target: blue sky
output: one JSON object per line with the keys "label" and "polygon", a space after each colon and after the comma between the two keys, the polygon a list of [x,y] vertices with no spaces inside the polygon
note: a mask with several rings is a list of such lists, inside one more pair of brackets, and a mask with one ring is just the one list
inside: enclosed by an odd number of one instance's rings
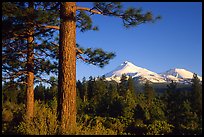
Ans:
{"label": "blue sky", "polygon": [[[123,2],[124,8],[131,6],[137,8],[141,7],[144,12],[151,11],[155,15],[161,15],[163,18],[155,23],[147,23],[133,28],[127,29],[122,25],[122,20],[118,18],[98,15],[92,15],[93,24],[99,26],[99,31],[89,31],[82,33],[77,30],[77,43],[84,47],[102,48],[106,51],[111,51],[116,53],[116,57],[110,61],[110,63],[103,68],[100,68],[96,66],[86,64],[81,61],[77,61],[77,79],[81,80],[84,77],[94,76],[95,77],[108,73],[126,60],[131,62],[137,66],[145,68],[158,73],[163,72],[172,68],[183,68],[202,76],[202,2]],[[78,2],[77,6],[91,7],[92,3],[86,2]]]}

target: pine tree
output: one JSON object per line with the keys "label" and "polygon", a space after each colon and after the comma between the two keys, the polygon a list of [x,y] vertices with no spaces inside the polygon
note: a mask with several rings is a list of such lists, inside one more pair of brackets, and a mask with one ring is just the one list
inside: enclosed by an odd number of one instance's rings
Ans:
{"label": "pine tree", "polygon": [[131,76],[128,78],[127,85],[128,86],[127,88],[129,91],[130,89],[130,91],[134,98],[136,98],[136,94],[134,81],[132,77]]}
{"label": "pine tree", "polygon": [[155,92],[153,88],[150,84],[149,81],[147,81],[144,86],[144,92],[147,99],[147,102],[150,106],[152,102],[152,101],[155,96]]}
{"label": "pine tree", "polygon": [[194,134],[198,134],[200,132],[198,132],[199,130],[199,126],[198,117],[196,113],[192,111],[191,103],[187,100],[186,100],[182,102],[181,107],[182,105],[181,109],[181,112],[179,116],[180,116],[179,126],[180,134],[190,134],[190,135]]}
{"label": "pine tree", "polygon": [[[27,50],[27,82],[27,87],[26,91],[27,95],[26,106],[26,114],[28,118],[32,118],[34,115],[34,50],[33,46],[34,38],[33,36],[34,32],[34,20],[33,18],[29,18],[27,25],[30,26],[30,30],[28,30],[27,35],[28,35],[27,40],[27,45],[28,43]],[[34,4],[33,2],[29,2],[29,6],[31,13],[30,11],[30,16],[33,17],[34,11]]]}
{"label": "pine tree", "polygon": [[[2,61],[3,61],[2,69],[4,73],[3,76],[3,80],[9,80],[14,79],[16,83],[25,84],[28,86],[26,87],[27,93],[27,99],[26,103],[27,109],[26,113],[28,118],[32,118],[34,113],[33,106],[34,108],[34,81],[39,81],[40,77],[43,72],[49,73],[51,68],[53,68],[53,64],[48,61],[44,60],[45,55],[39,54],[46,51],[47,47],[43,46],[49,38],[47,35],[48,31],[51,38],[53,32],[49,30],[44,30],[41,24],[50,24],[46,22],[50,22],[53,23],[56,18],[54,16],[51,18],[47,16],[49,12],[49,16],[55,15],[51,12],[46,11],[40,7],[46,8],[52,6],[48,3],[44,3],[46,4],[41,3],[27,2],[13,2],[15,3],[7,2],[2,3],[3,17],[2,19],[4,28],[3,29],[2,41],[3,45],[3,57]],[[34,38],[40,38],[38,37],[45,38],[44,40],[41,40],[43,44],[37,44]],[[43,19],[42,18],[42,13],[44,14]],[[50,50],[50,54],[54,53]],[[33,78],[35,74],[35,79]],[[51,46],[49,49],[52,49]],[[37,50],[37,52],[34,51]]]}
{"label": "pine tree", "polygon": [[76,84],[76,87],[78,91],[78,95],[82,100],[83,98],[83,88],[82,84],[80,80],[78,80]]}
{"label": "pine tree", "polygon": [[124,96],[126,94],[127,88],[127,78],[126,74],[122,74],[120,81],[119,85],[118,83],[118,88],[119,94],[120,96]]}
{"label": "pine tree", "polygon": [[91,76],[90,76],[88,81],[87,84],[87,95],[89,102],[94,96],[94,92],[95,88],[94,90],[95,83],[94,78]]}
{"label": "pine tree", "polygon": [[168,88],[165,95],[165,99],[166,111],[165,111],[168,121],[175,126],[175,132],[177,132],[176,130],[178,129],[180,121],[181,121],[180,116],[181,111],[181,107],[183,100],[180,98],[182,98],[181,94],[182,93],[177,90],[177,83],[176,83],[172,81],[168,86],[167,84],[167,88]]}
{"label": "pine tree", "polygon": [[11,81],[4,83],[2,86],[2,97],[3,97],[2,101],[3,103],[7,101],[15,103],[17,103],[17,98],[18,94],[17,90],[18,90],[16,83],[15,86],[13,81]]}
{"label": "pine tree", "polygon": [[202,117],[202,86],[201,86],[199,78],[198,79],[197,74],[194,73],[192,81],[192,93],[191,100],[193,111],[195,111],[199,117]]}
{"label": "pine tree", "polygon": [[[37,19],[34,24],[35,30],[38,30],[32,35],[42,35],[46,37],[51,36],[51,38],[53,33],[49,34],[45,32],[52,32],[52,30],[59,30],[60,32],[59,49],[57,48],[56,44],[47,44],[52,42],[48,41],[42,44],[43,49],[50,47],[44,45],[55,45],[53,54],[49,54],[49,58],[53,56],[54,59],[59,58],[58,75],[58,108],[59,120],[61,124],[62,133],[69,132],[73,132],[76,126],[76,78],[75,74],[76,66],[76,57],[80,58],[86,62],[102,67],[106,64],[115,56],[113,53],[107,54],[101,49],[91,50],[93,49],[86,49],[82,51],[76,48],[76,27],[79,28],[83,32],[89,30],[97,30],[97,27],[92,27],[92,21],[90,17],[87,13],[88,12],[92,14],[98,14],[106,16],[113,16],[121,18],[125,27],[127,28],[149,22],[153,22],[160,17],[154,18],[151,12],[148,12],[143,14],[140,9],[130,8],[126,10],[122,10],[122,5],[118,2],[95,2],[93,8],[78,7],[75,2],[64,2],[60,3],[56,2],[39,2],[34,4],[34,9],[37,4],[40,12],[35,11],[34,17],[30,15],[30,19],[31,18]],[[25,38],[24,29],[18,29],[16,28],[24,28],[24,22],[16,25],[14,29],[17,29],[17,34],[9,31],[8,30],[9,34],[3,34],[5,51],[8,50],[8,45],[5,41],[7,39],[18,38],[19,42]],[[57,64],[49,61],[43,61],[42,58],[40,62],[45,62],[41,65],[36,65],[36,69],[32,70],[32,73],[35,72],[41,75],[43,71],[47,73],[50,70],[56,69]],[[7,2],[3,7],[9,16],[11,10],[15,14],[16,6],[11,3],[7,4]],[[11,24],[5,21],[15,22],[19,22],[12,20],[17,18],[11,18],[8,20],[4,17],[5,20],[3,24],[5,25],[3,32],[6,32],[5,28],[8,29]],[[17,77],[21,78],[17,72],[14,68],[16,68],[17,64],[10,63]],[[6,70],[12,70],[4,62],[3,68]],[[21,7],[29,5],[24,2],[20,2],[19,5]],[[80,55],[82,53],[87,56],[87,59]],[[3,56],[3,61],[6,62],[6,56]],[[48,64],[55,64],[51,68]],[[26,15],[22,12],[17,16],[21,15]],[[54,54],[58,53],[58,49],[59,51],[57,58]],[[24,8],[30,12],[32,12],[28,8]],[[46,54],[45,50],[40,52],[42,52]],[[7,9],[8,7],[12,7],[8,10]],[[59,20],[59,14],[60,16],[60,23]],[[27,43],[23,40],[24,44]],[[39,47],[39,51],[41,46],[36,46]],[[21,79],[25,79],[25,76]],[[42,82],[42,79],[39,77],[39,78]],[[9,42],[12,43],[11,39]],[[24,21],[22,17],[22,22]],[[13,28],[10,29],[13,31]],[[32,87],[32,85],[28,87]]]}
{"label": "pine tree", "polygon": [[87,102],[88,98],[88,88],[87,90],[88,86],[86,80],[86,79],[87,78],[83,77],[82,82],[82,90],[83,94],[82,95],[82,99],[84,103]]}
{"label": "pine tree", "polygon": [[35,99],[36,100],[45,101],[45,90],[46,90],[44,86],[43,86],[41,82],[40,84],[36,86],[34,90],[35,94],[34,93],[35,97],[34,95]]}
{"label": "pine tree", "polygon": [[[3,26],[2,41],[3,44],[2,49],[2,63],[3,81],[12,80],[13,78],[15,82],[19,84],[27,84],[27,113],[28,117],[33,117],[34,88],[34,83],[41,82],[47,82],[51,84],[49,80],[44,78],[44,74],[48,74],[53,73],[58,74],[58,58],[59,46],[56,42],[59,36],[55,35],[56,31],[59,31],[59,10],[60,2],[30,2],[33,5],[29,7],[29,2],[7,2],[3,2],[2,7],[3,15],[2,22]],[[80,58],[86,61],[93,60],[91,63],[95,65],[98,65],[102,66],[108,63],[110,58],[114,57],[114,54],[105,52],[99,49],[92,50],[78,47],[76,50],[76,58]],[[100,59],[97,59],[98,55],[100,55]],[[82,58],[82,52],[84,56]],[[101,63],[97,63],[98,60]],[[33,30],[31,35],[31,30]],[[80,16],[77,17],[80,18]]]}

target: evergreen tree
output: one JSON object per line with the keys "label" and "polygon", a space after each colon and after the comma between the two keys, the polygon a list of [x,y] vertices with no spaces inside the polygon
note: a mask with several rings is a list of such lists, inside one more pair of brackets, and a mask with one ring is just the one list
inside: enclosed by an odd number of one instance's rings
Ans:
{"label": "evergreen tree", "polygon": [[83,94],[82,95],[82,99],[84,103],[88,100],[88,87],[85,77],[83,77],[82,84],[82,90]]}
{"label": "evergreen tree", "polygon": [[124,96],[125,107],[123,111],[124,115],[123,113],[124,117],[128,118],[132,118],[134,114],[134,109],[136,106],[136,98],[135,93],[133,80],[131,76],[130,76],[126,82],[126,91],[123,93],[125,93]]}
{"label": "evergreen tree", "polygon": [[148,106],[149,105],[151,105],[151,103],[155,96],[155,92],[153,88],[150,84],[149,81],[146,81],[145,85],[144,86],[144,92],[147,99]]}
{"label": "evergreen tree", "polygon": [[179,133],[182,134],[192,135],[193,134],[200,134],[199,128],[199,124],[198,119],[199,119],[196,113],[192,111],[191,103],[187,100],[186,100],[180,105],[182,106],[181,109],[180,118],[181,120],[179,122]]}
{"label": "evergreen tree", "polygon": [[117,84],[111,83],[110,84],[108,88],[108,91],[110,95],[110,100],[113,101],[116,97],[120,96],[119,95],[117,88]]}
{"label": "evergreen tree", "polygon": [[132,92],[131,94],[135,97],[136,97],[136,94],[134,82],[133,78],[131,76],[128,78],[127,85],[128,87],[126,88]]}
{"label": "evergreen tree", "polygon": [[202,117],[202,88],[200,82],[200,81],[197,76],[198,75],[194,73],[192,81],[192,94],[191,99],[193,111],[195,111],[199,117]]}
{"label": "evergreen tree", "polygon": [[83,89],[81,81],[78,80],[76,84],[76,87],[78,91],[78,95],[82,100],[83,98]]}
{"label": "evergreen tree", "polygon": [[53,97],[57,98],[57,78],[53,77],[50,77],[49,82],[50,80],[51,87],[49,89],[50,94],[52,94],[53,98],[55,98]]}
{"label": "evergreen tree", "polygon": [[108,96],[109,98],[108,97],[109,101],[108,105],[109,103],[108,110],[107,111],[109,116],[116,117],[117,116],[115,112],[116,112],[115,107],[114,101],[118,99],[116,98],[119,98],[119,95],[117,89],[117,84],[111,83],[110,83],[108,87]]}
{"label": "evergreen tree", "polygon": [[94,78],[91,76],[90,75],[88,82],[88,83],[87,87],[88,85],[87,89],[88,93],[87,94],[88,100],[89,100],[93,99],[94,95],[94,92],[95,88],[94,90],[95,83]]}
{"label": "evergreen tree", "polygon": [[13,81],[11,81],[4,83],[2,86],[2,93],[3,101],[2,99],[3,103],[7,101],[15,103],[17,103],[18,90],[18,86],[16,84],[15,85]]}
{"label": "evergreen tree", "polygon": [[130,118],[133,118],[134,113],[134,109],[136,106],[136,102],[135,101],[136,99],[133,93],[133,92],[128,89],[126,92],[125,96],[124,97],[125,109],[124,107],[123,113],[124,117],[132,119]]}
{"label": "evergreen tree", "polygon": [[34,90],[35,94],[34,93],[35,97],[34,95],[35,99],[36,100],[45,101],[45,93],[46,89],[42,84],[41,82],[40,84],[36,86]]}
{"label": "evergreen tree", "polygon": [[[68,132],[70,133],[75,130],[76,124],[76,74],[76,57],[78,57],[89,63],[102,67],[107,64],[110,59],[114,57],[114,54],[104,54],[102,49],[91,50],[89,49],[85,50],[84,54],[88,56],[88,61],[82,57],[79,53],[84,53],[79,50],[76,51],[76,26],[83,32],[87,30],[96,30],[97,28],[92,26],[92,22],[90,17],[86,12],[108,16],[115,16],[121,18],[125,27],[137,26],[143,23],[149,22],[153,22],[159,18],[154,18],[151,12],[143,14],[140,9],[130,8],[126,10],[122,10],[122,5],[118,2],[95,2],[93,8],[78,7],[75,2],[64,2],[60,3],[56,2],[48,2],[43,3],[41,2],[37,3],[31,2],[30,6],[31,8],[27,7],[29,4],[24,2],[19,2],[19,7],[26,7],[22,10],[23,12],[16,12],[19,15],[23,15],[20,25],[18,23],[15,28],[24,28],[7,35],[3,35],[3,38],[7,39],[18,38],[15,42],[23,40],[25,37],[25,30],[31,30],[33,29],[32,33],[26,33],[28,40],[28,44],[26,41],[22,41],[26,44],[30,45],[27,48],[28,68],[28,77],[27,82],[30,83],[27,88],[28,104],[28,113],[32,118],[33,112],[32,106],[34,96],[33,92],[34,72],[42,74],[42,70],[49,73],[49,70],[56,68],[56,63],[40,59],[40,62],[45,62],[41,65],[39,64],[35,66],[34,63],[35,55],[31,54],[35,48],[30,46],[34,45],[33,36],[36,35],[41,34],[47,37],[50,35],[45,32],[52,32],[53,29],[60,31],[59,50],[58,59],[59,57],[58,78],[58,118],[61,125],[62,133]],[[11,10],[14,14],[17,7],[11,3],[7,4],[7,2],[4,6],[4,14],[5,10],[10,17]],[[17,21],[13,21],[13,18],[9,18],[9,21],[5,16],[6,22],[3,23],[7,29],[12,25],[7,23],[6,21],[19,22]],[[22,14],[27,9],[27,12],[28,22],[24,22],[24,14]],[[20,78],[18,71],[15,70],[16,66],[15,67],[11,67],[17,75],[16,76]],[[51,43],[49,39],[44,45],[42,49],[45,49],[46,45],[52,45],[46,43]],[[4,70],[8,70],[11,68],[4,64]],[[41,51],[40,45],[35,47],[39,47],[39,51],[40,51],[46,54],[45,50]],[[58,52],[58,48],[55,47],[53,51],[56,53]],[[5,50],[8,49],[6,42],[4,42]],[[2,56],[5,63],[6,61],[6,56]],[[54,64],[53,68],[46,64]],[[57,58],[52,53],[49,57],[53,56],[53,58]],[[52,50],[48,50],[48,52],[53,53]],[[39,78],[35,80],[42,80],[39,76]],[[29,26],[29,29],[23,25]],[[30,9],[34,8],[34,12]],[[14,64],[10,64],[10,66],[14,66]],[[25,80],[25,76],[21,78]],[[7,9],[8,7],[12,7],[8,10]],[[59,14],[60,16],[60,23],[59,20]],[[35,12],[39,10],[41,12]],[[3,32],[7,32],[4,29]],[[12,40],[9,41],[11,44]],[[13,31],[13,28],[10,29]]]}
{"label": "evergreen tree", "polygon": [[126,74],[122,74],[120,81],[119,85],[118,83],[118,88],[119,94],[120,96],[124,96],[126,94],[127,88],[127,78]]}
{"label": "evergreen tree", "polygon": [[168,120],[171,125],[172,123],[175,127],[173,132],[176,133],[178,132],[179,124],[181,121],[181,119],[180,114],[182,113],[181,109],[183,100],[181,94],[182,93],[177,90],[177,84],[172,81],[169,85],[167,85],[168,88],[165,95],[165,100],[166,110],[165,112]]}
{"label": "evergreen tree", "polygon": [[[46,56],[39,53],[45,53],[48,48],[44,46],[40,43],[35,41],[34,37],[37,38],[41,37],[46,39],[40,41],[45,44],[47,40],[51,37],[53,32],[49,29],[45,31],[41,24],[46,25],[50,24],[48,22],[54,23],[55,17],[52,11],[44,10],[48,7],[52,7],[51,3],[43,3],[37,2],[39,3],[29,2],[5,2],[2,4],[3,18],[2,17],[3,24],[3,31],[2,35],[3,51],[3,65],[2,69],[4,73],[3,80],[9,79],[13,79],[17,82],[22,84],[27,84],[27,99],[26,103],[27,109],[26,113],[28,118],[33,117],[34,93],[34,80],[39,82],[40,77],[43,72],[49,73],[50,72],[48,68],[52,68],[52,63],[43,59]],[[44,14],[43,19],[42,18],[41,14]],[[40,75],[38,69],[41,69],[40,72]],[[37,53],[34,51],[38,49]],[[35,74],[36,79],[33,78]],[[48,17],[52,15],[52,18]],[[49,35],[45,34],[49,32]],[[49,49],[52,49],[51,46]]]}

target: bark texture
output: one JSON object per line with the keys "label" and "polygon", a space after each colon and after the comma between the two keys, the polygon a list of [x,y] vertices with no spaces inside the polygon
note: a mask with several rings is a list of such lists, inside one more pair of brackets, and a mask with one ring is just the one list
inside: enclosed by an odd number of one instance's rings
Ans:
{"label": "bark texture", "polygon": [[59,66],[58,87],[58,119],[60,122],[60,132],[63,134],[73,134],[76,128],[76,3],[74,2],[62,2],[60,6],[60,17],[61,21],[60,26],[60,32],[59,53]]}
{"label": "bark texture", "polygon": [[[28,35],[29,35],[27,39],[27,44],[28,42],[27,49],[27,86],[26,91],[27,95],[26,108],[26,114],[27,118],[31,119],[34,115],[34,49],[33,45],[34,37],[33,38],[34,31],[33,22],[32,18],[27,22],[29,27],[30,25],[29,29],[28,30]],[[34,11],[34,4],[35,3],[31,2],[30,1],[29,6],[32,10],[31,13],[35,12]]]}

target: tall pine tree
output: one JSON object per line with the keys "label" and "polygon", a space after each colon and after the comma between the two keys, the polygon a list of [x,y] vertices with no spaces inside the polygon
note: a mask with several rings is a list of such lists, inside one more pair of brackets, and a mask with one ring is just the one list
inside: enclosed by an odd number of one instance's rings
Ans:
{"label": "tall pine tree", "polygon": [[[122,9],[122,5],[118,2],[95,2],[93,8],[80,7],[76,6],[76,2],[62,2],[60,6],[61,23],[60,26],[60,35],[59,62],[59,94],[60,98],[58,111],[62,111],[58,113],[61,114],[60,120],[62,124],[62,134],[66,131],[71,132],[75,130],[76,124],[75,118],[76,112],[76,92],[75,83],[76,75],[75,49],[76,41],[75,43],[76,37],[76,24],[77,18],[76,11],[78,10],[83,16],[85,21],[80,22],[79,27],[80,25],[82,31],[87,30],[94,29],[92,26],[92,22],[90,17],[84,11],[90,12],[94,14],[98,14],[108,16],[113,16],[118,17],[122,19],[125,27],[137,26],[140,24],[148,22],[154,22],[159,17],[154,18],[151,12],[149,12],[142,14],[140,10],[134,8],[130,8],[124,11]],[[65,110],[69,108],[69,111]],[[68,121],[62,121],[66,119]]]}

